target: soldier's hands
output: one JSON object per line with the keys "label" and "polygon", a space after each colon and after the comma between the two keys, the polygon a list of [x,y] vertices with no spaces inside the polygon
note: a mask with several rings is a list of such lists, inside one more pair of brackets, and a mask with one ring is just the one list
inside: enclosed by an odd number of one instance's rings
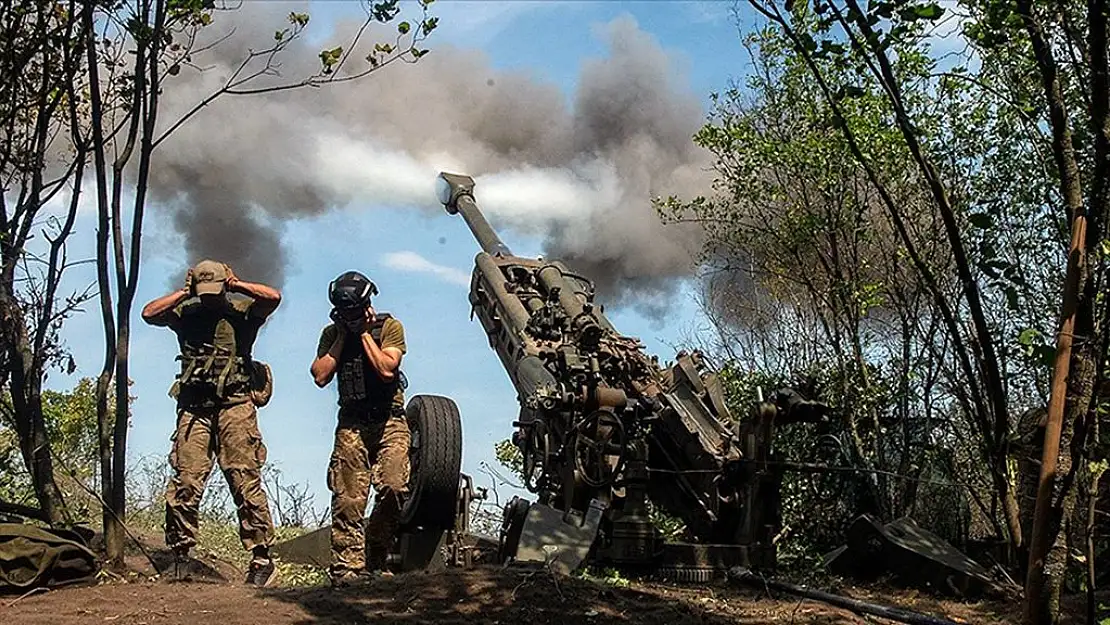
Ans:
{"label": "soldier's hands", "polygon": [[234,273],[230,266],[225,263],[224,266],[226,272],[225,285],[228,290],[233,289],[238,283],[240,281]]}
{"label": "soldier's hands", "polygon": [[184,288],[185,293],[189,295],[193,294],[194,280],[193,269],[189,268],[186,273]]}
{"label": "soldier's hands", "polygon": [[345,342],[346,338],[349,333],[345,324],[338,320],[335,322],[336,334],[332,345],[341,345]]}
{"label": "soldier's hands", "polygon": [[341,334],[352,334],[357,335],[362,333],[365,329],[365,316],[360,324],[356,311],[354,319],[346,316],[337,309],[333,308],[331,312],[330,317]]}

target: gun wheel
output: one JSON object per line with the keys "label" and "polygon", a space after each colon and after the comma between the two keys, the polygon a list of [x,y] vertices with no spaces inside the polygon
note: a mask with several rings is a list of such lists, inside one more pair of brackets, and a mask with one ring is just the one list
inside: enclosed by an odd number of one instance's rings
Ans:
{"label": "gun wheel", "polygon": [[457,513],[462,453],[462,437],[461,418],[456,404],[450,398],[431,395],[415,395],[408,404],[406,414],[411,433],[409,493],[403,505],[400,522],[404,527],[431,530],[449,530],[454,527]]}
{"label": "gun wheel", "polygon": [[626,432],[620,419],[609,410],[598,410],[589,415],[576,426],[573,437],[573,452],[575,467],[584,483],[595,488],[605,487],[613,483],[623,467],[626,455],[627,443]]}

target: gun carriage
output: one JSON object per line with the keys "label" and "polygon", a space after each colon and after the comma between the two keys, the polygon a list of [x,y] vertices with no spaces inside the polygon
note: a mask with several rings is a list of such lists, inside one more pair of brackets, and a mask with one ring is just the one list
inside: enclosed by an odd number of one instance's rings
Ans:
{"label": "gun carriage", "polygon": [[[770,402],[761,398],[741,421],[729,412],[719,378],[699,352],[680,352],[671,366],[661,366],[638,339],[620,334],[595,299],[594,284],[559,261],[515,256],[489,224],[475,202],[472,177],[442,172],[437,180],[437,196],[449,214],[461,215],[479,244],[468,297],[473,310],[517,393],[519,412],[512,441],[522,454],[526,489],[537,497],[534,503],[516,497],[504,508],[499,557],[503,560],[539,560],[562,548],[564,568],[572,568],[585,559],[600,565],[632,569],[683,571],[687,577],[700,577],[738,565],[773,569],[781,472],[768,467],[772,427],[786,420],[812,420],[824,407],[783,388]],[[653,506],[683,521],[694,544],[664,543],[650,518]]]}

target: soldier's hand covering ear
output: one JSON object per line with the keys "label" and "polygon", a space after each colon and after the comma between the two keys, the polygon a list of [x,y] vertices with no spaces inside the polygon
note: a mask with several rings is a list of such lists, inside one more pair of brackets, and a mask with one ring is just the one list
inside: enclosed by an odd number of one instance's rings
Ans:
{"label": "soldier's hand covering ear", "polygon": [[194,280],[193,269],[189,268],[186,273],[185,282],[184,287],[186,292],[191,295],[193,294]]}
{"label": "soldier's hand covering ear", "polygon": [[232,269],[228,264],[224,263],[223,265],[225,269],[226,273],[225,284],[228,289],[232,288],[239,280],[234,273]]}

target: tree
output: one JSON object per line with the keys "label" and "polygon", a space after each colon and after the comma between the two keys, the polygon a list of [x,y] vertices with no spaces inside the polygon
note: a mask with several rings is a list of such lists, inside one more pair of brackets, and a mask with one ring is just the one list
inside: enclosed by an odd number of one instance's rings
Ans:
{"label": "tree", "polygon": [[[832,367],[839,387],[831,400],[845,420],[845,434],[859,470],[872,473],[871,487],[882,517],[914,509],[921,473],[940,470],[953,477],[952,458],[981,459],[955,473],[970,478],[966,494],[1017,550],[1023,540],[1017,500],[1009,474],[1009,410],[1035,401],[1043,362],[1008,346],[1023,332],[1031,346],[1039,310],[1034,304],[1047,290],[1016,262],[1035,244],[1010,233],[1009,213],[999,215],[997,226],[972,209],[980,199],[1015,195],[996,181],[1015,180],[981,164],[993,162],[995,132],[1010,126],[996,122],[996,101],[984,101],[957,78],[960,68],[942,71],[929,56],[922,19],[898,19],[898,36],[885,39],[892,54],[885,67],[852,43],[860,37],[831,35],[837,9],[826,4],[793,6],[793,14],[770,4],[759,4],[771,25],[751,38],[760,45],[747,91],[732,88],[696,140],[716,155],[718,179],[714,197],[666,203],[670,218],[699,221],[707,231],[706,265],[711,273],[710,294],[724,325],[746,324],[753,333],[769,320],[787,336],[799,337],[785,351],[807,355],[792,361],[789,375],[816,365]],[[758,320],[728,314],[757,306],[771,312]],[[896,97],[888,75],[898,75]],[[886,471],[900,475],[896,482],[884,477]],[[944,113],[957,111],[962,117],[949,120]]]}
{"label": "tree", "polygon": [[73,232],[89,143],[79,128],[82,120],[83,58],[80,52],[85,35],[76,1],[20,0],[0,7],[0,30],[3,42],[0,66],[4,79],[0,85],[0,119],[6,140],[0,146],[0,175],[3,181],[0,211],[0,387],[10,392],[11,406],[10,417],[24,464],[40,508],[53,524],[66,521],[65,502],[55,481],[51,442],[43,402],[43,383],[47,371],[58,366],[72,372],[74,365],[57,336],[62,323],[90,296],[90,290],[64,295],[60,290],[64,273],[73,265],[66,255],[66,244]]}
{"label": "tree", "polygon": [[[713,119],[694,139],[716,156],[718,179],[717,198],[689,203],[671,202],[673,219],[698,222],[706,232],[706,248],[702,263],[711,276],[707,287],[717,309],[715,317],[730,327],[741,325],[767,336],[773,323],[794,340],[783,348],[793,356],[787,369],[771,370],[768,351],[762,348],[752,361],[755,368],[788,377],[805,370],[828,382],[829,400],[843,419],[844,430],[828,434],[849,451],[850,461],[873,476],[859,481],[866,494],[859,510],[885,517],[898,516],[915,505],[912,488],[892,483],[884,472],[912,466],[921,467],[930,442],[919,420],[911,419],[910,369],[919,363],[932,364],[919,339],[931,321],[925,286],[908,271],[877,197],[837,128],[831,125],[817,85],[784,40],[766,29],[749,37],[753,71],[744,91],[735,86],[717,100]],[[899,158],[898,145],[876,114],[881,108],[881,96],[872,94],[855,98],[849,114],[852,125],[871,133],[870,148],[884,154],[882,178],[894,180],[905,177],[909,158]],[[912,185],[891,190],[909,214],[921,214],[922,196]],[[911,225],[934,241],[939,233],[934,223],[918,218]],[[921,247],[931,266],[944,262],[943,249]],[[903,427],[905,437],[884,439],[880,434],[887,427]],[[799,349],[802,336],[807,337],[807,348]]]}
{"label": "tree", "polygon": [[[1094,392],[1104,377],[1109,343],[1105,333],[1110,308],[1101,294],[1107,266],[1104,250],[1110,213],[1110,192],[1106,175],[1110,174],[1110,60],[1108,56],[1108,5],[1102,0],[1088,1],[1085,13],[1079,6],[1064,6],[1050,11],[1024,0],[1011,4],[984,3],[976,27],[977,42],[989,51],[1010,47],[1016,39],[1024,39],[1040,76],[1045,117],[1051,130],[1053,159],[1071,237],[1043,453],[1026,582],[1025,623],[1051,623],[1058,619],[1059,595],[1067,565],[1060,530],[1074,503],[1073,482],[1093,451],[1087,434],[1097,431],[1101,400]],[[1071,60],[1062,66],[1057,59],[1061,53]],[[1097,487],[1099,472],[1095,471],[1092,482]]]}
{"label": "tree", "polygon": [[[946,11],[932,1],[880,0],[863,6],[855,0],[775,3],[753,0],[749,2],[779,32],[815,81],[831,119],[889,219],[901,249],[940,317],[939,328],[957,364],[960,409],[970,418],[997,493],[1001,493],[1009,539],[1019,555],[1028,554],[1027,623],[1053,622],[1066,563],[1059,529],[1073,507],[1074,486],[1093,454],[1102,455],[1089,435],[1096,427],[1107,351],[1105,299],[1100,295],[1106,269],[1107,171],[1110,166],[1110,91],[1107,67],[1107,13],[1104,0],[1078,5],[1035,5],[1027,0],[962,2],[963,38],[973,54],[962,63],[931,52],[930,38]],[[1041,478],[1032,529],[1023,528],[1008,469],[1012,410],[1030,407],[1033,394],[1019,386],[1043,383],[1046,355],[1054,358]],[[885,175],[890,154],[874,143],[875,134],[852,114],[876,94],[883,127],[894,130],[898,151],[913,167],[912,176],[896,181]],[[916,214],[896,199],[896,183],[917,186],[929,216],[939,224],[946,262],[937,267],[922,251],[927,240],[909,219]],[[1047,264],[1039,253],[1006,257],[1003,251],[1035,250],[1036,235],[1001,236],[1002,247],[990,235],[1005,219],[1022,227],[1051,222],[1050,236],[1038,240],[1053,246]],[[1046,340],[1044,307],[1030,315],[1030,304],[1064,292],[1055,346]],[[1017,171],[986,144],[1006,136],[1020,147],[1020,162],[1033,168]],[[1011,354],[1032,372],[1024,381],[1007,376]],[[960,98],[949,97],[958,82],[967,83]],[[967,122],[968,113],[980,123],[978,130]]]}
{"label": "tree", "polygon": [[[123,528],[126,500],[125,485],[126,441],[129,416],[127,397],[131,313],[140,269],[141,241],[149,175],[158,149],[172,141],[173,133],[217,98],[323,86],[362,78],[400,60],[414,62],[428,52],[417,46],[437,27],[437,18],[427,14],[432,0],[421,0],[418,27],[399,21],[393,43],[377,43],[365,57],[367,66],[342,72],[369,25],[392,23],[400,14],[399,0],[374,1],[368,8],[366,21],[348,45],[321,51],[319,72],[285,83],[255,82],[273,76],[277,59],[301,36],[309,22],[308,14],[290,13],[287,28],[276,31],[273,41],[260,50],[251,50],[224,85],[199,101],[180,118],[160,124],[160,102],[165,82],[194,64],[193,58],[205,52],[197,43],[197,33],[213,24],[217,8],[212,0],[142,0],[126,5],[85,5],[81,19],[87,33],[83,45],[87,59],[91,120],[91,149],[96,179],[97,231],[97,277],[105,343],[104,361],[97,387],[98,424],[102,489],[106,504],[103,520],[109,561],[119,563],[123,552]],[[123,195],[125,183],[133,189],[134,200],[125,209]],[[114,391],[115,415],[109,415],[109,390]]]}

